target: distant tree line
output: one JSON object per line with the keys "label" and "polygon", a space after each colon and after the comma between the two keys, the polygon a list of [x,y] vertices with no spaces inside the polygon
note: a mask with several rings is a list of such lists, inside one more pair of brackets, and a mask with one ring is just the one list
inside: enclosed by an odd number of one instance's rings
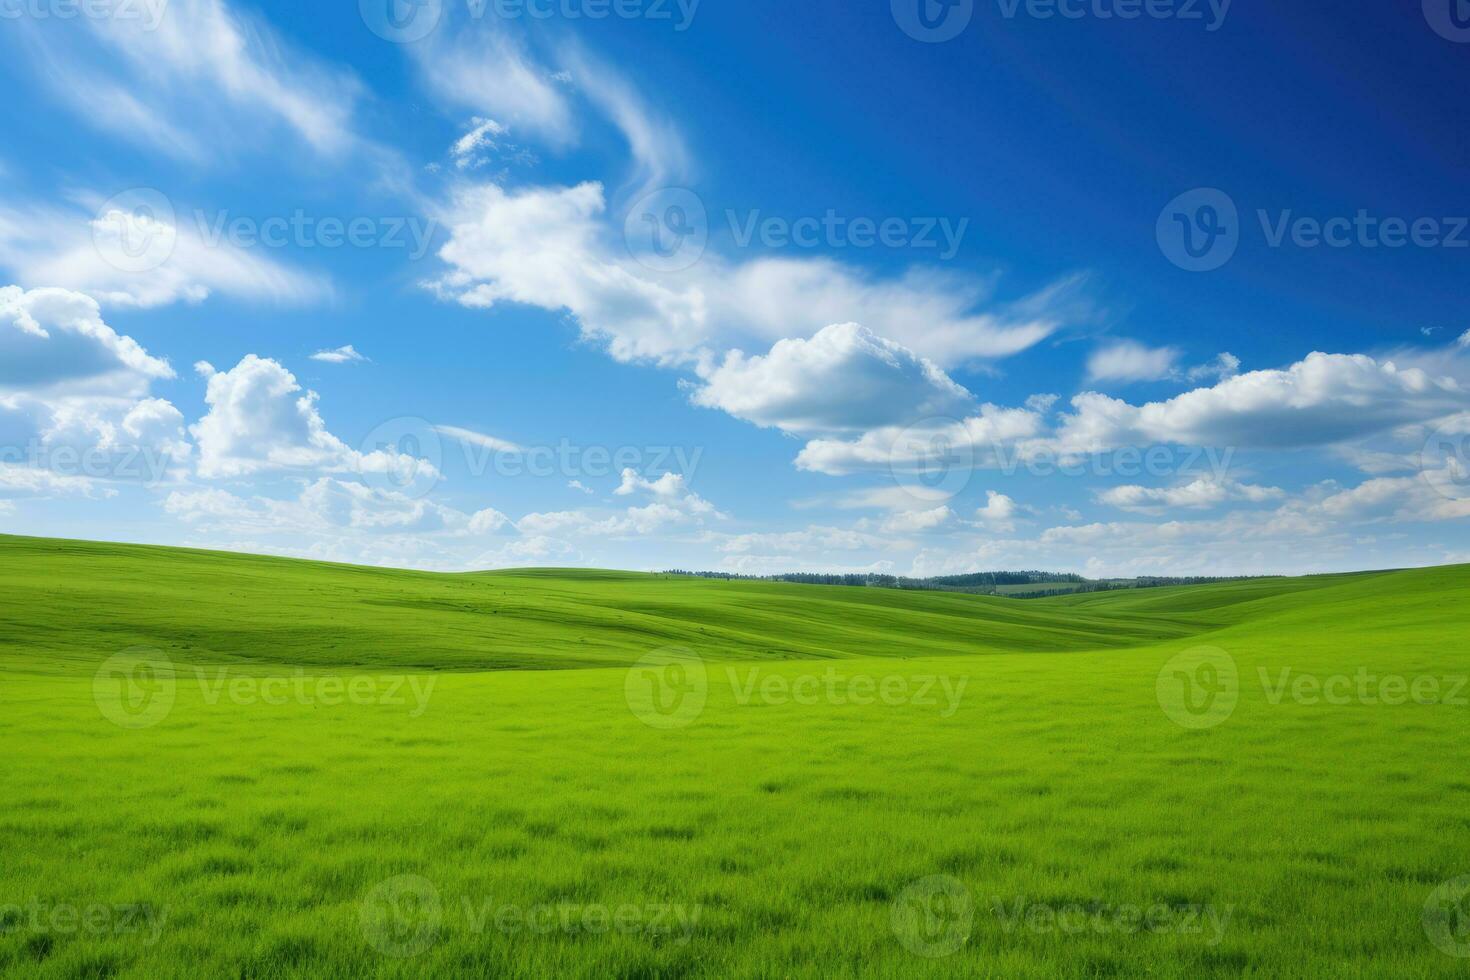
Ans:
{"label": "distant tree line", "polygon": [[[794,573],[760,576],[717,571],[699,571],[672,569],[662,574],[734,581],[761,581],[816,585],[861,587],[990,594],[997,594],[1000,587],[1011,587],[1004,594],[1013,598],[1038,598],[1057,595],[1218,583],[1248,579],[1253,576],[1216,577],[1198,576],[1179,577],[1146,576],[1129,579],[1091,580],[1077,574],[1039,571],[998,571],[918,578],[871,573],[854,574]],[[1035,585],[1035,590],[1013,587]]]}

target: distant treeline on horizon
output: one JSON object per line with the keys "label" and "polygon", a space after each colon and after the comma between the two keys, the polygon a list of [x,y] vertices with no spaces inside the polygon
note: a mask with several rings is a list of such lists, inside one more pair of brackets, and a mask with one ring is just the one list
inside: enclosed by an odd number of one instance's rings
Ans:
{"label": "distant treeline on horizon", "polygon": [[1078,574],[1037,571],[1001,571],[918,578],[872,573],[853,574],[791,573],[760,576],[726,572],[671,569],[662,574],[722,580],[761,581],[816,585],[865,587],[1001,595],[1013,598],[1038,598],[1046,596],[1130,589],[1209,584],[1279,576],[1172,577],[1144,576],[1127,579],[1090,580]]}

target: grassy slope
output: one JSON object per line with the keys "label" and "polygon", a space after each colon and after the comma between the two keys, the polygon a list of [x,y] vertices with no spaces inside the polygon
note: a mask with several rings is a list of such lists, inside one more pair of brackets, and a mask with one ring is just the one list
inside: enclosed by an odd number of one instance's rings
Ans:
{"label": "grassy slope", "polygon": [[[553,572],[432,576],[147,549],[7,539],[0,542],[0,736],[8,751],[0,816],[0,894],[58,902],[149,902],[170,912],[161,940],[0,929],[0,970],[15,976],[419,976],[436,974],[614,976],[1460,976],[1463,967],[1426,941],[1420,911],[1436,883],[1470,872],[1470,778],[1465,777],[1464,706],[1269,703],[1256,671],[1465,676],[1470,568],[1455,568],[1065,597],[1034,602]],[[422,716],[398,707],[210,703],[199,687],[181,682],[174,711],[155,728],[124,732],[99,717],[89,667],[119,647],[145,641],[202,661],[440,666],[623,664],[671,640],[732,663],[712,668],[708,709],[685,730],[651,730],[627,710],[623,669],[443,674]],[[965,678],[966,695],[953,715],[922,706],[742,702],[735,691],[749,676],[796,678],[827,667],[771,654],[844,658],[843,675]],[[464,905],[689,903],[704,910],[687,943],[650,935],[513,934],[477,927]],[[1064,934],[1007,928],[994,905],[1228,905],[1231,925],[1218,945],[1191,934]],[[1240,707],[1223,726],[1191,732],[1168,721],[1154,696],[1159,667],[1177,652],[1202,641],[1226,649],[1241,666]],[[959,879],[976,899],[973,935],[957,955],[932,961],[911,955],[894,936],[889,909],[908,882],[936,873]],[[445,912],[437,941],[416,959],[383,958],[363,940],[361,897],[386,877],[422,874],[440,891]]]}
{"label": "grassy slope", "polygon": [[153,644],[184,663],[244,661],[328,666],[463,669],[628,665],[661,645],[685,645],[712,659],[746,660],[1076,650],[1137,644],[1198,632],[1191,619],[1115,613],[1105,605],[1064,614],[1046,606],[971,595],[707,580],[610,572],[558,570],[442,575],[207,552],[0,536],[0,658],[94,663],[131,644]]}

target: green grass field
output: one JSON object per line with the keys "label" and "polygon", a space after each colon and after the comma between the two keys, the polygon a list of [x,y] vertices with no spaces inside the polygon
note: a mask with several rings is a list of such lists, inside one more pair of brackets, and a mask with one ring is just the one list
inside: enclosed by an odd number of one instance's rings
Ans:
{"label": "green grass field", "polygon": [[1453,977],[1470,968],[1470,774],[1467,769],[1470,567],[1074,595],[1039,600],[570,571],[436,575],[121,545],[0,537],[0,972],[20,977],[586,976]]}

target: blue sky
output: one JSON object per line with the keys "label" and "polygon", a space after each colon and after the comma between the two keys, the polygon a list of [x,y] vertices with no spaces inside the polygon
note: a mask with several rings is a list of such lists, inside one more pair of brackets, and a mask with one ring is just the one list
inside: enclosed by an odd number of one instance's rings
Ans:
{"label": "blue sky", "polygon": [[0,113],[0,527],[8,532],[195,545],[447,570],[541,564],[935,574],[1027,566],[1103,575],[1298,572],[1469,561],[1470,330],[1462,281],[1470,241],[1463,181],[1470,121],[1458,92],[1470,46],[1450,0],[1413,5],[1268,5],[1242,0],[743,2],[652,0],[366,0],[351,6],[180,0],[0,0],[0,73],[13,96]]}

